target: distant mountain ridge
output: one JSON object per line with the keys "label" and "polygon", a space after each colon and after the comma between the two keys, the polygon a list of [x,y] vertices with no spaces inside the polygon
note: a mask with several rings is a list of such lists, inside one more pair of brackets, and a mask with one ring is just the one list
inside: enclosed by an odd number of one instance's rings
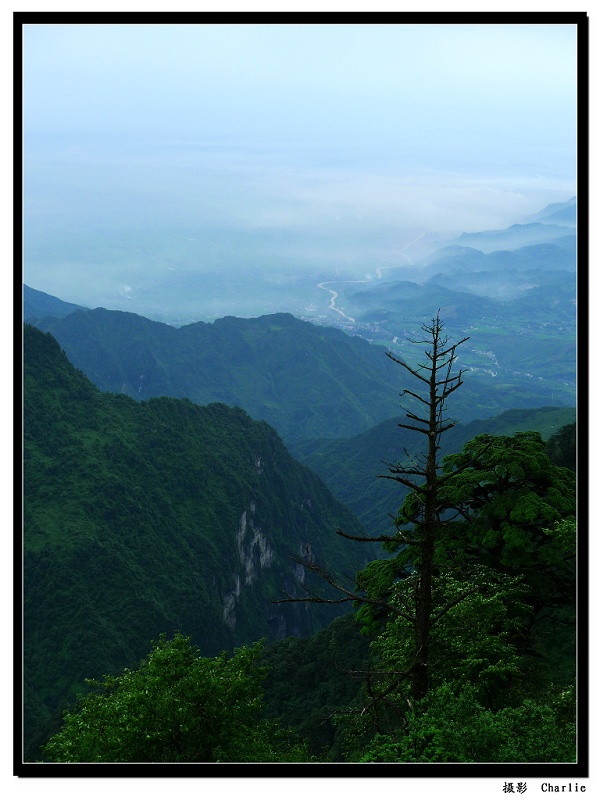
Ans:
{"label": "distant mountain ridge", "polygon": [[[197,322],[177,329],[127,312],[79,310],[57,319],[55,315],[31,320],[41,329],[50,331],[58,339],[71,361],[103,390],[124,393],[141,400],[159,396],[187,397],[198,404],[220,402],[244,408],[251,416],[273,425],[288,443],[307,438],[344,436],[358,433],[397,413],[397,395],[405,379],[384,355],[387,349],[409,360],[419,355],[406,341],[419,337],[420,328],[438,309],[451,339],[470,338],[461,351],[461,366],[469,371],[469,381],[458,401],[457,415],[465,422],[514,408],[575,404],[576,236],[572,227],[536,222],[512,226],[505,230],[465,234],[438,250],[418,271],[418,277],[408,282],[403,271],[390,268],[380,280],[333,282],[338,321],[346,331],[306,322],[283,312],[254,318],[224,317],[212,323]],[[545,219],[576,206],[574,201],[550,206],[538,213]]]}
{"label": "distant mountain ridge", "polygon": [[70,360],[104,391],[121,392],[141,400],[163,395],[188,398],[197,403],[221,402],[232,406],[239,405],[255,418],[269,421],[287,441],[313,435],[341,435],[346,431],[357,432],[394,413],[397,395],[391,387],[398,376],[383,348],[374,348],[362,338],[348,336],[339,330],[314,326],[284,313],[248,319],[229,317],[210,323],[196,323],[178,329],[128,313],[97,309],[76,312],[60,320],[48,318],[35,323],[42,329],[49,331],[57,338]]}
{"label": "distant mountain ridge", "polygon": [[543,244],[565,237],[567,228],[561,225],[547,224],[540,222],[530,222],[532,223],[516,224],[505,229],[461,234],[456,240],[456,244],[474,247],[488,253],[497,250],[512,250],[529,245]]}
{"label": "distant mountain ridge", "polygon": [[[90,311],[78,311],[60,320],[49,318],[35,322],[38,327],[55,335],[72,363],[104,391],[124,393],[141,400],[159,396],[186,397],[198,404],[219,402],[245,409],[253,418],[269,422],[289,444],[300,439],[323,437],[334,438],[359,433],[399,412],[399,392],[405,388],[419,388],[416,381],[386,357],[387,349],[336,329],[313,325],[283,313],[248,319],[228,317],[212,323],[196,323],[178,329],[128,313],[97,309]],[[494,392],[494,379],[486,372],[473,372],[456,402],[456,414],[464,421],[494,415],[513,407],[538,407],[549,403],[551,393],[549,384],[527,378],[502,373],[502,391]],[[395,300],[391,288],[384,299],[399,309],[409,308],[414,316],[421,309],[443,305],[443,291],[431,286],[426,297],[418,286],[418,302]],[[557,382],[554,401],[572,406],[570,385],[564,388]],[[450,336],[461,332],[456,309],[446,317]],[[463,356],[487,368],[490,357],[476,353],[471,357],[465,348]],[[499,339],[498,344],[512,348],[521,344],[519,335]],[[479,314],[483,308],[481,298],[464,295]],[[564,367],[561,353],[554,346],[548,354]],[[536,359],[536,353],[520,350],[521,355]],[[409,359],[420,355],[413,345]],[[425,310],[416,328],[428,317]],[[502,364],[507,361],[503,351],[499,351]],[[472,336],[474,349],[479,344]]]}
{"label": "distant mountain ridge", "polygon": [[525,222],[530,222],[541,221],[545,223],[550,223],[570,225],[575,225],[577,220],[577,200],[575,195],[565,202],[561,203],[552,203],[547,206],[537,213],[529,217]]}
{"label": "distant mountain ridge", "polygon": [[353,281],[335,283],[336,307],[375,343],[385,344],[399,356],[411,360],[411,349],[405,341],[419,337],[419,326],[430,317],[432,307],[438,309],[451,339],[455,341],[469,337],[461,352],[461,366],[469,370],[469,382],[478,396],[496,403],[500,395],[505,408],[495,407],[491,413],[465,414],[462,406],[456,414],[465,422],[512,408],[556,405],[573,406],[576,402],[576,354],[577,290],[584,285],[584,263],[577,283],[577,238],[575,224],[555,224],[554,215],[576,214],[576,198],[563,203],[553,204],[539,212],[535,221],[512,225],[506,229],[466,233],[443,243],[410,273],[410,282],[405,268],[387,268],[381,281],[363,282],[359,287]]}
{"label": "distant mountain ridge", "polygon": [[434,271],[443,270],[452,271],[457,269],[489,272],[501,269],[511,269],[516,272],[538,269],[543,265],[544,270],[562,270],[575,271],[576,265],[574,242],[576,237],[559,237],[554,241],[522,246],[514,250],[502,249],[486,253],[476,248],[462,245],[450,245],[440,249],[430,257],[425,274],[430,274]]}
{"label": "distant mountain ridge", "polygon": [[25,322],[34,319],[41,319],[45,317],[51,317],[62,318],[77,310],[83,310],[82,306],[67,302],[48,294],[34,289],[24,284],[23,287],[23,318]]}

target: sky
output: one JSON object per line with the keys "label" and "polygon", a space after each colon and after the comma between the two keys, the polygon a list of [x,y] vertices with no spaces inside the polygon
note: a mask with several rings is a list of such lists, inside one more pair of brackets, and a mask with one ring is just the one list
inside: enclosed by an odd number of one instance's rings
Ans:
{"label": "sky", "polygon": [[153,253],[165,252],[176,230],[188,241],[203,241],[203,254],[181,251],[180,260],[191,270],[219,269],[219,252],[225,269],[245,268],[241,247],[257,262],[289,269],[351,270],[355,275],[384,266],[423,231],[460,232],[504,227],[576,193],[576,30],[574,25],[528,24],[107,24],[29,24],[23,30],[23,72],[25,281],[33,287],[85,305],[109,302],[142,288],[142,271],[155,278],[141,251],[155,238]]}
{"label": "sky", "polygon": [[198,139],[278,143],[290,147],[310,141],[331,146],[341,142],[363,148],[402,146],[428,154],[435,168],[441,168],[474,151],[483,162],[509,158],[517,164],[541,157],[540,166],[557,168],[567,155],[572,163],[575,101],[575,26],[551,25],[388,25],[301,24],[69,25],[26,25],[24,31],[24,117],[26,133],[133,137],[153,140]]}

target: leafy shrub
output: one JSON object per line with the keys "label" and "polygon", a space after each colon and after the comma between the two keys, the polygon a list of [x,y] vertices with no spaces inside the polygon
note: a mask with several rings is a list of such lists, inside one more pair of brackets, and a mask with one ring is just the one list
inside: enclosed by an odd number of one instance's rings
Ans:
{"label": "leafy shrub", "polygon": [[118,677],[106,676],[102,682],[89,681],[93,691],[81,696],[75,709],[65,712],[63,728],[49,740],[44,749],[46,759],[57,762],[216,762],[222,761],[257,762],[305,760],[305,753],[276,722],[263,720],[261,683],[262,671],[255,665],[261,646],[239,648],[231,658],[224,654],[214,658],[201,657],[188,638],[177,633],[170,641],[163,634],[136,671],[126,670]]}

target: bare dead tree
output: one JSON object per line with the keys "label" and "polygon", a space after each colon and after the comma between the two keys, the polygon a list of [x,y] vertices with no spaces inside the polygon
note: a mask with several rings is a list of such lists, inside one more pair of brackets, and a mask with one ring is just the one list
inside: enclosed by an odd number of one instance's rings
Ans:
{"label": "bare dead tree", "polygon": [[[406,389],[400,393],[416,402],[416,411],[404,408],[408,422],[398,423],[399,427],[420,433],[426,438],[427,446],[421,455],[405,453],[405,462],[388,466],[388,473],[377,477],[395,480],[410,490],[418,500],[418,509],[407,532],[398,525],[395,535],[371,537],[351,536],[338,529],[338,535],[357,541],[379,542],[410,547],[413,554],[414,613],[410,613],[393,602],[390,597],[372,597],[357,575],[354,589],[347,588],[326,569],[314,563],[301,562],[306,569],[320,577],[338,593],[338,599],[324,599],[309,591],[304,598],[290,597],[274,602],[314,602],[367,604],[378,608],[385,613],[401,617],[409,623],[414,633],[413,659],[409,668],[402,673],[402,679],[410,677],[412,684],[412,701],[418,701],[426,695],[430,682],[429,653],[432,626],[460,600],[453,601],[434,614],[432,583],[435,569],[434,558],[436,535],[440,529],[440,489],[448,476],[442,475],[439,457],[441,435],[456,425],[456,421],[445,416],[448,397],[462,385],[464,370],[455,370],[456,350],[469,336],[451,345],[438,311],[431,324],[421,326],[425,338],[418,340],[409,339],[412,343],[425,346],[425,357],[414,367],[388,352],[387,356],[422,384],[422,392]],[[380,697],[386,695],[401,682],[399,677]]]}
{"label": "bare dead tree", "polygon": [[427,338],[419,340],[409,340],[416,344],[426,345],[425,358],[416,368],[388,353],[389,357],[424,385],[422,394],[406,389],[400,394],[410,396],[421,404],[423,410],[420,414],[405,409],[409,423],[398,423],[401,428],[416,431],[428,438],[424,465],[411,458],[408,466],[398,465],[389,469],[389,475],[380,476],[397,481],[412,491],[421,501],[420,519],[416,523],[409,542],[418,553],[416,561],[417,576],[414,629],[415,637],[412,677],[412,694],[414,700],[423,699],[429,687],[429,648],[433,606],[432,599],[432,581],[434,570],[434,550],[436,535],[439,528],[439,490],[444,478],[440,473],[441,466],[438,459],[441,435],[456,424],[456,420],[446,418],[445,414],[448,397],[462,385],[463,369],[453,373],[457,349],[468,337],[450,345],[448,336],[443,334],[443,325],[438,312],[430,325],[423,325],[422,329]]}

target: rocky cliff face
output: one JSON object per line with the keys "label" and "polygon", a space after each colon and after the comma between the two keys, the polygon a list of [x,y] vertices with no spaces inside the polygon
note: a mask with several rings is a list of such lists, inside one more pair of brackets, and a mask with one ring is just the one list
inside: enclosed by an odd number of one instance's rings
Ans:
{"label": "rocky cliff face", "polygon": [[223,612],[223,618],[226,624],[234,631],[236,623],[235,607],[242,597],[243,587],[248,586],[255,582],[261,571],[273,565],[274,561],[274,550],[269,544],[265,535],[255,523],[251,515],[255,513],[256,509],[255,502],[250,502],[249,512],[244,510],[240,518],[236,539],[237,548],[240,565],[240,572],[233,575],[234,588],[226,592],[224,599]]}

